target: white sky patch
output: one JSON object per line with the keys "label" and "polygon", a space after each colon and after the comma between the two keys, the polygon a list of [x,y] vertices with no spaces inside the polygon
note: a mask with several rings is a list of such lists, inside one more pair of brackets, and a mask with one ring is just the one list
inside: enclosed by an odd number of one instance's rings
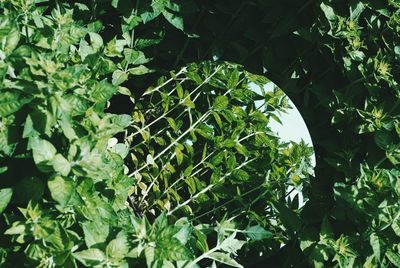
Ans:
{"label": "white sky patch", "polygon": [[[287,142],[294,142],[298,143],[302,140],[310,146],[313,147],[313,143],[310,134],[306,125],[300,113],[292,101],[287,97],[292,108],[288,109],[286,113],[279,113],[277,114],[280,119],[282,124],[272,119],[269,123],[271,130],[277,134],[282,141]],[[267,91],[273,91],[274,85],[271,81],[263,87]],[[261,94],[261,91],[259,87],[251,84],[251,88],[257,93]],[[256,101],[256,107],[262,106],[263,102],[262,100],[260,101]],[[313,155],[312,160],[312,164],[315,168],[315,155]]]}
{"label": "white sky patch", "polygon": [[[292,108],[287,110],[286,113],[278,113],[277,115],[283,124],[281,124],[273,120],[270,121],[269,126],[273,132],[275,132],[280,139],[285,142],[294,142],[298,143],[302,140],[310,146],[313,147],[313,145],[311,137],[307,127],[300,113],[292,101],[287,97],[289,100],[289,104]],[[305,204],[302,193],[298,191],[291,186],[288,186],[287,192],[292,191],[288,198],[293,200],[296,195],[298,195],[299,201],[299,207],[301,207]],[[272,81],[264,86],[264,90],[269,91],[273,91],[274,85]],[[260,94],[261,94],[261,90],[258,86],[254,84],[250,84],[251,89]],[[316,164],[315,154],[313,154],[311,161],[313,168]],[[256,101],[256,107],[260,107],[263,103],[262,99],[261,101]]]}

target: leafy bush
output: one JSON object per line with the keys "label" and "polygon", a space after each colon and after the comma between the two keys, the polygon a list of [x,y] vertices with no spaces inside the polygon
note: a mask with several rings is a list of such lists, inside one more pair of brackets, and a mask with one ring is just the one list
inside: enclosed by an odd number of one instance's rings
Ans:
{"label": "leafy bush", "polygon": [[[313,1],[208,0],[84,0],[78,1],[0,0],[0,168],[0,231],[0,264],[5,267],[34,266],[189,266],[197,262],[201,266],[212,266],[214,261],[233,266],[252,265],[260,259],[269,266],[360,267],[400,267],[399,228],[399,82],[400,5],[396,0]],[[316,177],[308,179],[309,149],[303,144],[284,145],[270,133],[266,123],[274,119],[274,111],[286,108],[282,92],[255,94],[248,90],[248,82],[266,83],[265,78],[251,75],[238,65],[214,61],[227,58],[259,74],[266,73],[285,89],[307,120],[316,150],[317,162]],[[310,200],[299,210],[296,201],[285,199],[287,185],[295,185]],[[266,100],[265,111],[256,110],[256,100]]]}
{"label": "leafy bush", "polygon": [[[248,88],[251,81],[261,87],[269,81],[262,77],[250,74],[235,64],[206,62],[186,66],[176,73],[164,74],[159,70],[145,66],[150,60],[140,48],[146,46],[135,39],[135,27],[160,14],[176,27],[181,28],[179,19],[166,9],[159,11],[153,2],[153,14],[124,16],[120,33],[110,38],[103,30],[103,23],[93,17],[88,25],[78,18],[95,7],[81,3],[34,1],[1,1],[0,34],[1,79],[0,112],[1,119],[0,142],[1,165],[0,196],[1,229],[0,248],[0,264],[5,267],[76,267],[80,266],[95,267],[194,267],[219,263],[242,268],[238,261],[249,260],[260,253],[269,254],[277,250],[299,231],[298,203],[287,198],[287,186],[307,187],[312,150],[304,144],[282,144],[268,127],[269,120],[279,120],[275,113],[289,107],[281,89],[258,94]],[[128,86],[133,77],[146,77],[153,72],[161,78],[142,93]],[[116,94],[132,102],[133,110],[129,115],[109,112],[121,104],[113,98]],[[118,1],[112,1],[110,8],[118,6]],[[263,106],[255,105],[260,100]]]}

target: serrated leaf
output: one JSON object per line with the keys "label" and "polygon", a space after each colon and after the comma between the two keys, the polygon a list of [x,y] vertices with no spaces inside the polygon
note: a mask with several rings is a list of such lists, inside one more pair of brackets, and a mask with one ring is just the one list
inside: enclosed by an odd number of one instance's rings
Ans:
{"label": "serrated leaf", "polygon": [[234,267],[241,268],[243,268],[243,266],[229,256],[228,254],[219,252],[214,252],[207,255],[207,258],[214,260],[220,263]]}
{"label": "serrated leaf", "polygon": [[110,232],[110,226],[99,222],[95,222],[91,221],[92,222],[84,222],[82,225],[82,229],[83,229],[86,246],[89,248],[97,244],[101,244],[105,242],[106,242]]}
{"label": "serrated leaf", "polygon": [[231,77],[230,75],[227,85],[227,88],[233,90],[231,89],[236,89],[237,85],[239,81],[239,73],[237,68],[235,68],[235,70],[231,73]]}
{"label": "serrated leaf", "polygon": [[100,249],[94,248],[90,248],[92,249],[89,249],[73,253],[73,256],[79,261],[86,266],[93,266],[102,264],[106,259],[106,255]]}
{"label": "serrated leaf", "polygon": [[216,110],[221,110],[225,109],[228,105],[229,104],[229,100],[227,96],[219,96],[215,98],[213,102],[213,109]]}
{"label": "serrated leaf", "polygon": [[241,169],[236,169],[231,172],[231,179],[235,182],[239,183],[243,183],[249,180],[250,179],[250,175],[245,171]]}
{"label": "serrated leaf", "polygon": [[0,189],[0,214],[5,210],[11,199],[13,192],[14,191],[10,188],[2,188],[4,189]]}
{"label": "serrated leaf", "polygon": [[233,233],[228,237],[224,240],[222,242],[219,246],[222,250],[226,252],[235,254],[245,243],[245,241],[242,241],[235,238],[236,234],[236,233],[237,232]]}
{"label": "serrated leaf", "polygon": [[127,237],[123,235],[118,235],[120,236],[116,238],[110,241],[111,242],[107,245],[106,252],[108,257],[113,259],[120,260],[124,259],[126,254],[129,252],[129,247]]}

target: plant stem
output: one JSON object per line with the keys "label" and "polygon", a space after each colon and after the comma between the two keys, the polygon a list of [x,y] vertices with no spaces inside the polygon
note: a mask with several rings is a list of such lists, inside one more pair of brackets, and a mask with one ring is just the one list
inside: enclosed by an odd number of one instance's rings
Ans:
{"label": "plant stem", "polygon": [[[168,215],[172,215],[174,212],[190,203],[193,200],[199,197],[200,195],[205,193],[213,188],[217,184],[211,184],[193,196],[189,199],[184,202],[179,204],[173,209],[166,214]],[[255,160],[255,158],[254,158],[243,163],[234,169],[235,170],[239,169]],[[231,175],[232,171],[227,173],[218,180],[218,182],[220,182],[227,177]]]}
{"label": "plant stem", "polygon": [[[197,87],[187,96],[181,100],[179,104],[183,104],[186,100],[206,83],[223,67],[220,66],[216,68],[216,71],[208,77]],[[179,106],[177,105],[175,106],[167,112],[162,115],[158,118],[147,125],[143,127],[133,134],[133,136],[134,136],[153,125],[159,121],[160,120],[166,117],[166,115],[167,115],[173,111]]]}

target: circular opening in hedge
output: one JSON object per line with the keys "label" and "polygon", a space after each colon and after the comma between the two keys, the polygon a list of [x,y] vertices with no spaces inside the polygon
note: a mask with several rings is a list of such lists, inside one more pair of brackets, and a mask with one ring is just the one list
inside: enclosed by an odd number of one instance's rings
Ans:
{"label": "circular opening in hedge", "polygon": [[[308,172],[310,175],[314,175],[314,170],[316,163],[315,153],[310,133],[303,118],[295,105],[285,93],[285,99],[287,100],[288,104],[287,108],[282,111],[277,111],[271,121],[268,122],[268,125],[271,129],[279,138],[283,143],[288,143],[290,147],[292,143],[303,144],[310,147],[312,151],[310,168]],[[282,92],[271,80],[263,85],[258,85],[254,83],[250,83],[250,88],[259,94],[263,90],[272,94],[282,94]],[[301,190],[297,189],[290,185],[287,189],[289,196],[287,197],[288,201],[297,199],[299,208],[301,208],[306,202]],[[262,100],[256,102],[256,106],[260,107],[264,104]]]}

